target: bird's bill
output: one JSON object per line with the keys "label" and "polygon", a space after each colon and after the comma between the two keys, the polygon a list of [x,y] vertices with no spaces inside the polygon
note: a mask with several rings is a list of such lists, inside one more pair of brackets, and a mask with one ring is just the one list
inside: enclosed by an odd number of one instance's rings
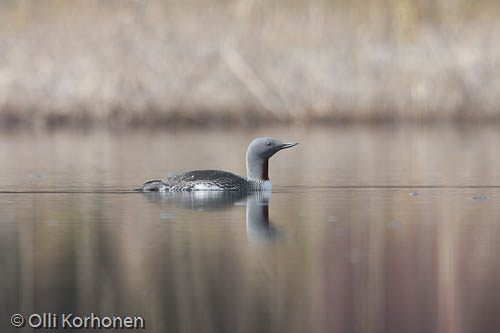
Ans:
{"label": "bird's bill", "polygon": [[280,149],[284,149],[289,148],[295,146],[299,144],[298,142],[292,142],[290,143],[283,143],[280,148]]}

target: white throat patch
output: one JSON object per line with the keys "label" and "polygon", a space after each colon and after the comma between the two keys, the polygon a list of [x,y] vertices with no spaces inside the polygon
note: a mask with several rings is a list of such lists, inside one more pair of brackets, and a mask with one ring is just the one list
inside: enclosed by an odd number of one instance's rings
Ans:
{"label": "white throat patch", "polygon": [[272,183],[268,180],[264,180],[266,181],[262,182],[262,189],[265,191],[272,191]]}

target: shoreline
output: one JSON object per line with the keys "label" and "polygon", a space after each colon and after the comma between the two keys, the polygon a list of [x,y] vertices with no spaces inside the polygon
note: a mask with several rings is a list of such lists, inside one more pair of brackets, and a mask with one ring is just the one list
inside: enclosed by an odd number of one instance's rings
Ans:
{"label": "shoreline", "polygon": [[113,114],[112,116],[96,118],[88,114],[51,113],[37,116],[32,115],[20,116],[15,113],[0,112],[0,131],[46,130],[50,131],[79,129],[84,130],[153,130],[172,129],[176,130],[219,129],[249,129],[271,127],[296,127],[300,128],[329,127],[335,128],[378,127],[459,127],[500,126],[500,115],[482,116],[476,116],[468,114],[460,114],[449,117],[440,117],[431,115],[416,117],[403,117],[386,113],[376,114],[369,114],[363,117],[344,115],[310,116],[306,118],[291,118],[278,119],[272,115],[248,111],[241,115],[232,112],[220,112],[208,113],[203,111],[198,114],[190,111],[187,115],[180,112],[141,115],[135,114]]}

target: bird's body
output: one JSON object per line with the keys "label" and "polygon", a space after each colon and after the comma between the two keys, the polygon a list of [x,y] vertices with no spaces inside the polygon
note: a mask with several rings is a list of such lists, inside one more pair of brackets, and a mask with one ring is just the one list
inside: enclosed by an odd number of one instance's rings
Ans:
{"label": "bird's body", "polygon": [[268,159],[278,151],[287,148],[294,146],[299,143],[282,143],[277,140],[270,138],[257,138],[249,145],[247,153],[247,179],[235,174],[229,172],[218,170],[198,170],[177,174],[164,179],[148,181],[138,190],[148,192],[153,191],[166,192],[189,191],[268,191],[273,189],[268,176]]}
{"label": "bird's body", "polygon": [[211,191],[248,191],[257,190],[261,187],[266,187],[266,182],[270,185],[270,181],[264,181],[260,182],[256,181],[250,181],[238,175],[232,173],[219,170],[196,170],[174,175],[165,179],[146,182],[143,186],[142,190],[147,191],[158,191],[162,192],[167,191],[173,192],[180,191],[200,191],[204,190]]}

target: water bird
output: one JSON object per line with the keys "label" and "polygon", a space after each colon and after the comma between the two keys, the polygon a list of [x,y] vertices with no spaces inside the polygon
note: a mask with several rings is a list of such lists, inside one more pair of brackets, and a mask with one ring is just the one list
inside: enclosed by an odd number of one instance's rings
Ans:
{"label": "water bird", "polygon": [[228,172],[219,170],[198,170],[177,174],[164,179],[148,181],[142,187],[136,190],[147,192],[155,191],[162,192],[193,191],[268,191],[272,190],[272,185],[269,179],[269,158],[278,152],[284,149],[296,146],[299,142],[284,143],[276,139],[269,137],[261,137],[253,140],[248,147],[246,155],[246,160],[247,178]]}

